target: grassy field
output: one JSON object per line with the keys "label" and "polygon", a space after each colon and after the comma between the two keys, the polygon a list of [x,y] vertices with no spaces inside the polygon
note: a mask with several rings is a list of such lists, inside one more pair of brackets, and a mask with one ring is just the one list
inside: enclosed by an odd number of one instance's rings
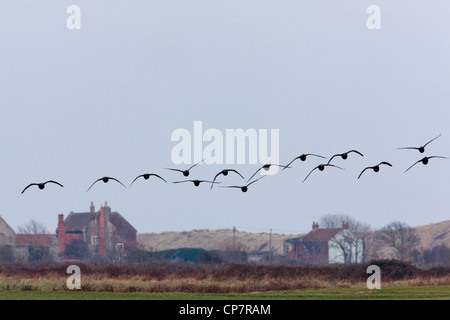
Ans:
{"label": "grassy field", "polygon": [[0,290],[0,300],[255,300],[362,300],[450,300],[450,286],[420,286],[416,287],[394,287],[382,288],[378,290],[371,290],[364,288],[346,288],[324,289],[307,289],[288,291],[275,291],[260,293],[228,294],[196,293],[182,293],[178,292],[162,293],[132,292],[95,292],[73,291],[45,291],[39,290],[29,291],[25,291],[17,289],[13,290]]}

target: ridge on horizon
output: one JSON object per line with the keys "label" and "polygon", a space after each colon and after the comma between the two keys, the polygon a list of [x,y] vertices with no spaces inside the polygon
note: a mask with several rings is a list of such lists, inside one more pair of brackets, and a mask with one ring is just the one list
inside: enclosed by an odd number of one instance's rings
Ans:
{"label": "ridge on horizon", "polygon": [[[262,251],[267,250],[269,241],[272,243],[272,247],[276,254],[283,254],[283,249],[284,241],[290,238],[298,237],[304,235],[303,233],[296,233],[282,234],[274,232],[253,232],[243,231],[236,229],[234,235],[232,228],[211,229],[195,229],[188,231],[171,231],[138,233],[137,238],[138,244],[148,250],[153,250],[157,251],[184,247],[191,248],[202,248],[206,250],[215,250],[220,249],[233,241],[233,236],[237,243],[241,243],[248,251]],[[426,249],[440,244],[444,244],[450,247],[450,220],[445,220],[440,222],[411,227],[416,230],[420,239],[420,243],[419,247]],[[372,230],[371,235],[375,234],[380,230]]]}

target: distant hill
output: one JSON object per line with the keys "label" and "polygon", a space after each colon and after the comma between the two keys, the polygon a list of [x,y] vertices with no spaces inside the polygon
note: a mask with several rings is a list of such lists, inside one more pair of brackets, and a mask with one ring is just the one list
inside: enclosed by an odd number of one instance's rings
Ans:
{"label": "distant hill", "polygon": [[[176,232],[148,233],[138,234],[137,239],[139,245],[147,249],[157,251],[180,248],[202,248],[206,250],[219,250],[231,245],[233,242],[233,229],[223,229],[213,230],[203,229],[190,231]],[[450,220],[423,226],[415,227],[416,231],[420,238],[420,247],[426,249],[440,244],[444,244],[450,247]],[[269,250],[270,233],[254,233],[239,231],[235,231],[235,243],[244,247],[247,251],[262,252]],[[272,245],[275,254],[284,255],[283,243],[287,239],[301,236],[301,234],[280,234],[272,233]]]}
{"label": "distant hill", "polygon": [[415,228],[420,239],[421,240],[420,245],[423,248],[430,248],[437,245],[444,244],[450,247],[450,219],[442,222],[421,226]]}
{"label": "distant hill", "polygon": [[[213,230],[203,229],[197,230],[178,232],[146,233],[137,235],[138,244],[147,249],[156,251],[180,248],[202,248],[208,250],[219,250],[224,248],[233,244],[233,241],[244,248],[248,251],[264,252],[269,250],[270,233],[254,233],[239,231],[235,231],[235,240],[233,240],[233,229],[223,229]],[[271,245],[275,254],[283,254],[283,245],[285,240],[291,238],[300,236],[300,234],[278,234],[272,233],[271,240]]]}
{"label": "distant hill", "polygon": [[[416,231],[417,234],[420,239],[420,244],[415,248],[419,250],[430,249],[435,246],[441,245],[445,245],[450,248],[450,219],[442,222],[421,226],[413,227]],[[377,259],[387,259],[394,258],[395,254],[392,248],[386,247],[386,245],[378,240],[379,231],[370,232],[367,238],[367,253],[370,258]]]}

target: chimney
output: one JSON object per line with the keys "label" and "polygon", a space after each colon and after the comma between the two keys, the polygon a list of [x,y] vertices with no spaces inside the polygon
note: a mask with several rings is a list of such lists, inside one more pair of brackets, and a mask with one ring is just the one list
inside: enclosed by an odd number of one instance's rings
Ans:
{"label": "chimney", "polygon": [[107,201],[105,201],[104,210],[105,222],[108,223],[110,219],[111,208],[108,205]]}
{"label": "chimney", "polygon": [[348,223],[344,221],[342,221],[342,229],[347,230],[349,227]]}
{"label": "chimney", "polygon": [[314,231],[319,229],[319,224],[317,222],[313,222],[312,228],[313,230]]}
{"label": "chimney", "polygon": [[106,231],[105,218],[104,209],[102,205],[100,209],[99,220],[99,243],[98,252],[100,256],[106,257]]}
{"label": "chimney", "polygon": [[91,213],[95,213],[95,207],[93,203],[94,202],[91,202],[90,211]]}
{"label": "chimney", "polygon": [[60,253],[63,254],[65,250],[65,236],[64,215],[59,213],[58,218],[57,237],[59,244]]}

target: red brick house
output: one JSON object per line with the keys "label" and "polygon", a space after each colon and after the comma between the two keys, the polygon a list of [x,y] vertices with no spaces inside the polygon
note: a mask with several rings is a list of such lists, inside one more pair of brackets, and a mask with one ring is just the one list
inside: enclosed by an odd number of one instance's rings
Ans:
{"label": "red brick house", "polygon": [[10,257],[17,262],[31,262],[35,261],[44,262],[67,260],[89,260],[97,257],[96,261],[119,261],[131,250],[136,249],[137,239],[137,230],[124,218],[117,212],[112,212],[106,202],[97,212],[92,202],[89,212],[76,213],[72,212],[65,218],[61,213],[58,217],[58,226],[55,234],[16,234],[12,228],[0,217],[0,253],[9,250],[14,257]]}
{"label": "red brick house", "polygon": [[96,211],[92,202],[91,204],[90,211],[78,213],[71,212],[66,218],[61,214],[58,217],[58,226],[56,232],[56,236],[58,240],[62,260],[69,259],[80,259],[80,254],[85,258],[99,257],[106,260],[115,261],[120,260],[127,252],[136,248],[137,242],[137,230],[124,218],[117,212],[112,212],[110,208],[105,201],[105,205],[100,207],[100,211]]}
{"label": "red brick house", "polygon": [[304,264],[311,264],[315,265],[320,264],[345,263],[358,263],[362,261],[362,240],[358,238],[355,234],[348,230],[348,223],[342,222],[342,228],[326,228],[320,229],[318,223],[314,222],[312,227],[312,231],[305,235],[297,238],[292,238],[285,241],[285,246],[286,258],[292,262]]}

